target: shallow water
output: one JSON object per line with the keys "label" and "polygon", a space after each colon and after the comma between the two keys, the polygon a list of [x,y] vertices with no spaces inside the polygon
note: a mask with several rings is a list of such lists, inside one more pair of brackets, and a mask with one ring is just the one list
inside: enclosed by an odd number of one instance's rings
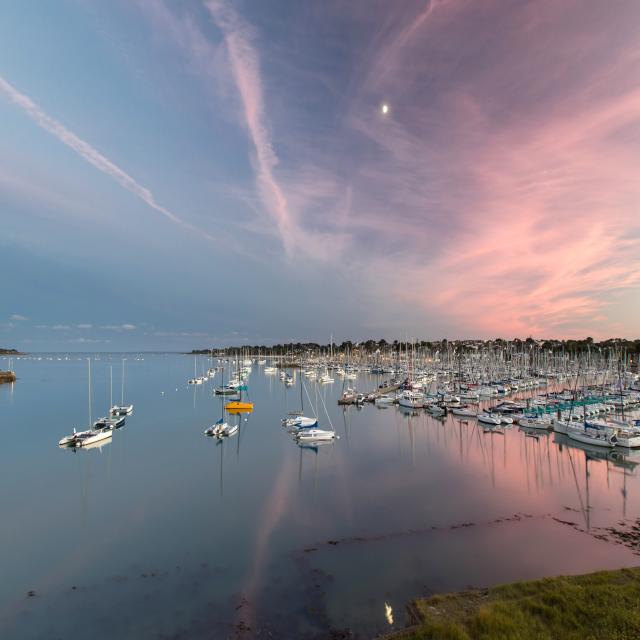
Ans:
{"label": "shallow water", "polygon": [[[277,376],[267,376],[254,364],[248,390],[256,409],[241,418],[239,435],[219,444],[201,433],[220,416],[220,401],[211,392],[220,379],[193,387],[185,383],[193,374],[193,357],[173,354],[127,355],[125,401],[135,403],[135,412],[103,447],[86,451],[60,450],[56,442],[74,427],[86,428],[88,414],[86,357],[75,353],[70,360],[21,359],[14,363],[19,382],[0,386],[0,425],[4,444],[0,451],[0,636],[10,638],[248,638],[253,637],[326,638],[332,629],[351,629],[355,637],[367,637],[405,625],[405,602],[418,595],[527,578],[639,564],[633,549],[614,543],[602,528],[640,517],[638,460],[581,449],[552,434],[533,439],[513,427],[503,435],[484,433],[472,419],[465,424],[451,416],[444,421],[390,407],[338,408],[339,382],[319,388],[340,439],[332,445],[300,449],[280,425],[280,419],[300,404],[299,386],[287,390]],[[115,401],[120,401],[120,353],[93,360],[93,418],[103,415],[109,406],[109,368],[113,367]],[[356,383],[360,390],[374,390],[377,378],[363,375]]]}

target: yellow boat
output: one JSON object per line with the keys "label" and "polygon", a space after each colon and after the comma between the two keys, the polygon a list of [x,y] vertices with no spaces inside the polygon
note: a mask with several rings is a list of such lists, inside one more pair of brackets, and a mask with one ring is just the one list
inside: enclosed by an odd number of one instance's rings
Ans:
{"label": "yellow boat", "polygon": [[240,401],[231,401],[225,405],[225,409],[230,412],[237,411],[235,412],[242,411],[253,411],[253,403]]}

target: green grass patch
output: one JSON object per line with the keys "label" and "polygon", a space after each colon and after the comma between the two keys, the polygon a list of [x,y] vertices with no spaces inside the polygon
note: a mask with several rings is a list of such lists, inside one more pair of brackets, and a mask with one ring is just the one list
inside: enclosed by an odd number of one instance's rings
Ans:
{"label": "green grass patch", "polygon": [[640,638],[640,567],[568,577],[547,578],[541,580],[503,585],[484,590],[476,590],[415,600],[413,607],[421,621],[417,626],[393,636],[399,640],[598,640],[635,640]]}

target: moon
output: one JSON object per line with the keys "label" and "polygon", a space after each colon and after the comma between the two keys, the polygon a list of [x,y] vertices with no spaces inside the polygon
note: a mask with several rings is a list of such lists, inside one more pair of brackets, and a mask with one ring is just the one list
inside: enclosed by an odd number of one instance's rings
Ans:
{"label": "moon", "polygon": [[389,108],[388,104],[384,103],[383,103],[381,107],[381,111],[383,115],[384,115],[388,114],[389,110]]}

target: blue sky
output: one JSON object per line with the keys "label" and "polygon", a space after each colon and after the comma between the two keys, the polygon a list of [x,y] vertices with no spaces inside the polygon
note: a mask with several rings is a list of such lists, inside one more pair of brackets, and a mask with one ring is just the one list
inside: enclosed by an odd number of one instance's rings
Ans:
{"label": "blue sky", "polygon": [[106,3],[79,0],[63,2],[6,2],[0,27],[0,266],[3,274],[0,301],[0,344],[28,350],[188,349],[199,346],[311,339],[413,336],[423,337],[633,335],[640,321],[640,188],[635,169],[640,161],[640,92],[636,72],[640,51],[635,32],[640,13],[637,3],[620,0],[612,11],[595,2],[488,2],[481,5],[464,0],[410,1],[391,7],[387,2],[328,2],[114,1]]}

